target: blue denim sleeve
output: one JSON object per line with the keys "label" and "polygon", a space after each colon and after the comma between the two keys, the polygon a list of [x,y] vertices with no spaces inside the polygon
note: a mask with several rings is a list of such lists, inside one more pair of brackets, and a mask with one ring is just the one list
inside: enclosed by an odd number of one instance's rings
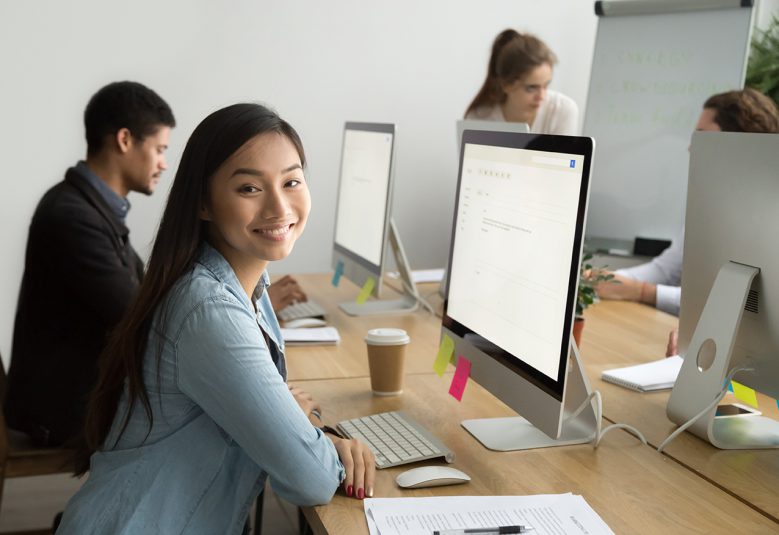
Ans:
{"label": "blue denim sleeve", "polygon": [[341,481],[343,469],[332,441],[311,424],[291,394],[275,366],[255,318],[245,305],[231,295],[218,295],[201,302],[185,319],[175,341],[177,378],[179,388],[204,410],[269,475],[273,488],[281,497],[297,505],[311,505],[327,503],[332,497]]}

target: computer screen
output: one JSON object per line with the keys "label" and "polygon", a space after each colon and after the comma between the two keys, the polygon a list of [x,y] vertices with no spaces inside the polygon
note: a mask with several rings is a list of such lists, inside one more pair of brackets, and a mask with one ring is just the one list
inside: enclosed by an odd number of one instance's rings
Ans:
{"label": "computer screen", "polygon": [[383,256],[387,226],[387,213],[390,208],[392,159],[393,155],[394,125],[386,124],[347,123],[344,130],[335,230],[335,244],[366,265],[380,269]]}
{"label": "computer screen", "polygon": [[[685,360],[669,403],[669,415],[676,414],[672,419],[684,421],[710,403],[722,389],[723,381],[729,371],[737,367],[748,367],[755,371],[738,373],[733,380],[775,398],[779,397],[779,252],[775,237],[779,224],[779,176],[776,165],[776,156],[779,152],[779,134],[696,132],[691,145],[684,246],[679,334],[679,349]],[[722,431],[721,441],[748,442],[747,424],[761,422],[759,417],[751,417],[719,422],[711,430],[715,435]],[[773,436],[774,447],[779,446],[779,425],[769,432],[762,430],[761,436]],[[728,434],[716,427],[740,425],[739,432]],[[713,349],[707,357],[705,347]]]}
{"label": "computer screen", "polygon": [[559,436],[578,278],[593,142],[588,138],[465,130],[463,136],[443,322],[443,331],[454,338],[458,354],[471,360],[471,377],[551,437]]}
{"label": "computer screen", "polygon": [[410,269],[396,228],[391,219],[395,131],[394,124],[346,122],[344,129],[334,237],[333,268],[342,276],[363,287],[371,278],[373,282],[372,296],[380,297],[386,248],[388,241],[402,277],[403,293],[400,299],[360,303],[350,302],[340,304],[341,309],[351,315],[403,313],[417,308],[418,294],[411,278]]}

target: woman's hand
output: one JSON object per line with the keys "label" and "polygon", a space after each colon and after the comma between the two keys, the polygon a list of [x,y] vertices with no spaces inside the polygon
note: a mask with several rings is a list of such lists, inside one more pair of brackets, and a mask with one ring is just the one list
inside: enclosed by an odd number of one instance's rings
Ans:
{"label": "woman's hand", "polygon": [[318,402],[315,401],[312,395],[298,387],[288,385],[291,393],[300,407],[315,427],[322,427],[321,414],[322,410]]}
{"label": "woman's hand", "polygon": [[343,484],[346,495],[361,500],[366,497],[372,497],[373,493],[375,474],[375,463],[374,456],[368,446],[358,440],[342,439],[329,434],[327,436],[333,441],[346,474]]}

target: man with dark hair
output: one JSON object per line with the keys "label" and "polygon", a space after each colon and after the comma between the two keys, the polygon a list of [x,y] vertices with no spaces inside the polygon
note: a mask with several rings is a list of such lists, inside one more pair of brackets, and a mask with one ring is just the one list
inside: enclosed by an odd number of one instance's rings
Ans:
{"label": "man with dark hair", "polygon": [[97,361],[110,331],[118,322],[133,299],[143,274],[143,263],[129,242],[125,221],[130,205],[126,197],[131,191],[152,194],[166,165],[165,156],[170,130],[176,123],[168,104],[149,88],[135,82],[116,82],[103,87],[89,101],[84,116],[88,149],[86,160],[67,170],[64,179],[45,194],[36,209],[29,230],[24,273],[17,308],[4,414],[10,427],[26,432],[40,445],[58,446],[78,436],[82,426],[87,397],[97,378]]}
{"label": "man with dark hair", "polygon": [[[597,287],[598,295],[603,299],[610,299],[634,301],[650,305],[677,316],[680,309],[682,267],[683,259],[683,239],[684,229],[665,251],[647,263],[616,271],[614,279],[621,284],[613,284],[609,281],[599,283]],[[779,110],[770,98],[751,88],[747,88],[713,95],[706,100],[696,126],[696,131],[724,131],[728,132],[779,133]],[[669,344],[669,351],[676,346]]]}

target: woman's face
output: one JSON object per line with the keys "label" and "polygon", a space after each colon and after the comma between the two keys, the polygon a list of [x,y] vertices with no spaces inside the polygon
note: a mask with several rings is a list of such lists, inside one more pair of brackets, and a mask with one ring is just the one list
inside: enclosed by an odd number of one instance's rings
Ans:
{"label": "woman's face", "polygon": [[212,179],[208,203],[201,209],[201,218],[210,222],[210,238],[212,244],[235,268],[260,261],[263,270],[268,261],[279,260],[288,256],[295,242],[303,231],[310,209],[310,196],[303,173],[300,157],[293,143],[285,136],[275,133],[265,133],[257,136],[248,141],[225,161],[219,168]]}
{"label": "woman's face", "polygon": [[534,68],[524,77],[512,83],[503,85],[503,89],[506,94],[506,106],[512,111],[512,115],[519,117],[525,116],[525,122],[533,122],[529,119],[534,119],[547,94],[547,90],[552,78],[552,66],[546,63]]}

